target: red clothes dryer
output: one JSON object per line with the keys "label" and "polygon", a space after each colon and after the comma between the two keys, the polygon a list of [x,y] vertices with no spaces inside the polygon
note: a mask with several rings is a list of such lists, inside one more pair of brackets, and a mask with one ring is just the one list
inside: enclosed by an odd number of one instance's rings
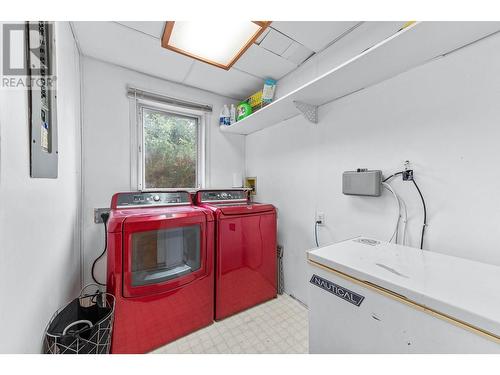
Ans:
{"label": "red clothes dryer", "polygon": [[107,291],[115,296],[116,301],[111,353],[144,353],[212,323],[214,316],[214,276],[213,272],[214,234],[214,216],[209,210],[193,206],[190,194],[186,192],[159,192],[135,193],[116,193],[112,199],[110,216],[108,224]]}
{"label": "red clothes dryer", "polygon": [[216,245],[215,266],[215,319],[219,320],[277,296],[277,274],[276,270],[277,254],[277,247],[276,238],[277,232],[276,211],[273,205],[249,202],[247,190],[199,190],[196,195],[196,205],[209,209],[214,213],[216,221],[215,241]]}

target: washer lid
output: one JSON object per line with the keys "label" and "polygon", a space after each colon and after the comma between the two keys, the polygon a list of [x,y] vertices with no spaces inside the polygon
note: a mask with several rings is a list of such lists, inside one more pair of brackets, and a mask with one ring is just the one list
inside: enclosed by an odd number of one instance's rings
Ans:
{"label": "washer lid", "polygon": [[204,212],[193,207],[186,207],[189,209],[180,209],[172,206],[171,208],[158,211],[156,210],[140,215],[133,215],[127,216],[123,223],[123,232],[131,232],[147,230],[155,230],[159,229],[163,226],[174,227],[178,227],[200,223],[205,223],[207,218]]}
{"label": "washer lid", "polygon": [[316,249],[308,252],[308,259],[361,281],[370,283],[400,295],[414,303],[424,306],[462,322],[490,333],[500,339],[500,267],[465,259],[442,254],[365,238],[357,238]]}
{"label": "washer lid", "polygon": [[117,232],[122,232],[125,228],[125,223],[129,224],[134,223],[145,223],[157,221],[164,221],[180,219],[181,221],[185,218],[201,218],[198,220],[210,222],[214,220],[213,213],[209,210],[201,207],[189,206],[174,206],[170,207],[157,207],[137,208],[115,209],[111,210],[110,217],[108,224],[108,233]]}
{"label": "washer lid", "polygon": [[219,204],[213,205],[220,210],[222,214],[227,215],[239,215],[259,213],[270,212],[275,210],[274,206],[270,204],[254,203],[244,203],[236,204]]}

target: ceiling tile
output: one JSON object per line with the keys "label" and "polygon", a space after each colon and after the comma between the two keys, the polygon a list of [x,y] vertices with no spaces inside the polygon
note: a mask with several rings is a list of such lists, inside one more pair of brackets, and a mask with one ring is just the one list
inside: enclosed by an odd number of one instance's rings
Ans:
{"label": "ceiling tile", "polygon": [[120,21],[119,24],[132,28],[136,30],[150,35],[156,38],[161,39],[165,25],[165,21],[143,21],[139,22],[131,21]]}
{"label": "ceiling tile", "polygon": [[271,29],[264,39],[259,43],[259,46],[264,48],[278,55],[282,55],[291,44],[292,44],[293,40],[281,33],[275,30]]}
{"label": "ceiling tile", "polygon": [[250,47],[236,63],[234,67],[245,72],[258,76],[264,79],[271,78],[277,80],[297,67],[297,65],[288,60],[269,51],[255,44]]}
{"label": "ceiling tile", "polygon": [[255,42],[256,44],[260,44],[260,43],[265,37],[269,32],[272,29],[268,27],[267,27],[261,35],[260,34],[258,38],[257,38]]}
{"label": "ceiling tile", "polygon": [[263,81],[260,79],[235,69],[231,69],[227,71],[196,60],[189,74],[183,83],[218,93],[225,96],[237,99],[242,99],[246,98],[258,90],[263,87]]}
{"label": "ceiling tile", "polygon": [[[226,71],[194,60],[161,47],[160,42],[165,22],[128,22],[73,22],[75,33],[83,54],[92,57],[171,81],[183,83],[233,98],[245,98],[262,87],[264,78],[280,79],[299,65],[315,51],[320,50],[358,22],[290,22],[278,21],[272,23],[268,33],[262,40],[263,45],[253,44],[235,65],[233,69]],[[316,67],[317,72],[331,69],[332,58],[337,63],[351,57],[357,53],[379,41],[399,27],[399,23],[373,23],[365,22],[333,45],[321,54],[329,57],[320,59]],[[281,34],[272,28],[277,29],[296,41],[291,42],[283,51],[281,56],[267,50],[264,46],[278,52],[283,49],[284,42]]]}
{"label": "ceiling tile", "polygon": [[122,26],[114,22],[73,22],[76,35],[83,54],[92,57],[169,80],[180,82],[185,78],[194,59],[187,57],[162,48],[159,40],[143,33]]}
{"label": "ceiling tile", "polygon": [[291,38],[316,52],[320,51],[330,43],[352,27],[359,23],[358,21],[274,21],[271,25],[271,27],[283,33]]}
{"label": "ceiling tile", "polygon": [[282,57],[294,63],[294,64],[299,65],[302,63],[314,53],[312,50],[304,46],[297,42],[293,42],[282,55]]}

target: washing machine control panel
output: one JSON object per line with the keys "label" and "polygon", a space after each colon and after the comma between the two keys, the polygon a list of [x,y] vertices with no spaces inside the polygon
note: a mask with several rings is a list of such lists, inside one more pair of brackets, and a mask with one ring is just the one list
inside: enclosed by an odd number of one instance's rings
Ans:
{"label": "washing machine control panel", "polygon": [[225,190],[221,191],[201,191],[201,201],[204,202],[237,201],[246,201],[248,196],[247,195],[247,191],[243,190]]}
{"label": "washing machine control panel", "polygon": [[152,206],[165,206],[178,205],[191,204],[190,194],[187,192],[133,192],[129,193],[122,193],[117,196],[117,208],[135,207]]}

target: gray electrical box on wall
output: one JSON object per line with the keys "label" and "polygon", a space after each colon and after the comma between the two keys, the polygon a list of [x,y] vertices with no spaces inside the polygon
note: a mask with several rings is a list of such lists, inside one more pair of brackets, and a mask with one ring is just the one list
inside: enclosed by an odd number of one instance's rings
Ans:
{"label": "gray electrical box on wall", "polygon": [[58,178],[58,161],[56,87],[56,59],[55,54],[54,23],[42,21],[27,22],[25,26],[26,48],[26,66],[31,85],[28,92],[30,127],[30,177],[35,178]]}
{"label": "gray electrical box on wall", "polygon": [[356,171],[347,171],[343,173],[342,180],[342,188],[343,194],[347,195],[368,196],[381,196],[382,170],[374,170],[370,171],[366,169],[359,169]]}

